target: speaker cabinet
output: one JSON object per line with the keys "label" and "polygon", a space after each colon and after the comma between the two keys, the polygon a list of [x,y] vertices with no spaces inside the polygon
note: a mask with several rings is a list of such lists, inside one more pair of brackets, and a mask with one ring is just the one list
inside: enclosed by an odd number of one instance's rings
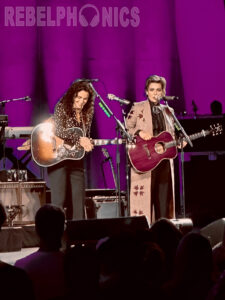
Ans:
{"label": "speaker cabinet", "polygon": [[44,182],[0,182],[0,201],[3,205],[9,217],[9,212],[14,209],[18,211],[12,223],[16,225],[29,224],[34,223],[35,215],[37,211],[46,201],[46,183]]}
{"label": "speaker cabinet", "polygon": [[114,218],[119,217],[121,212],[121,216],[125,216],[126,214],[126,198],[125,193],[123,190],[121,193],[121,199],[120,203],[117,195],[115,190],[107,189],[96,189],[94,190],[86,190],[85,208],[86,218],[87,219],[97,219]]}

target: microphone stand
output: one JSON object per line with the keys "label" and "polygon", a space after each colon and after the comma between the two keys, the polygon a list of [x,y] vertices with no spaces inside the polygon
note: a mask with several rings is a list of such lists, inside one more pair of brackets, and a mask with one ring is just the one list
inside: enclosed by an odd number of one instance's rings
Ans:
{"label": "microphone stand", "polygon": [[104,171],[103,168],[103,166],[106,161],[107,160],[103,160],[101,163],[101,170],[103,178],[104,186],[106,188],[107,188],[107,184]]}
{"label": "microphone stand", "polygon": [[175,122],[175,127],[180,131],[183,133],[184,138],[181,139],[181,175],[182,181],[181,188],[182,192],[180,196],[181,197],[180,202],[183,218],[185,218],[185,193],[184,176],[184,157],[183,144],[183,140],[186,140],[191,147],[193,147],[193,145],[189,137],[185,131],[181,124],[175,115],[173,111],[171,111],[168,105],[168,103],[166,100],[165,103],[173,118]]}
{"label": "microphone stand", "polygon": [[26,101],[30,101],[31,100],[29,96],[25,96],[27,97],[17,98],[5,100],[0,101],[0,104],[3,104],[11,102],[19,101],[23,100]]}
{"label": "microphone stand", "polygon": [[117,171],[117,185],[118,201],[119,207],[118,216],[120,217],[122,216],[121,211],[121,197],[120,178],[120,161],[119,142],[118,136],[119,134],[119,130],[121,131],[125,138],[126,137],[130,142],[132,141],[132,137],[126,130],[124,126],[121,122],[114,114],[102,98],[98,93],[91,82],[89,82],[89,84],[93,90],[96,95],[96,96],[100,101],[104,107],[107,111],[109,115],[110,116],[111,116],[115,119],[117,126],[116,125],[117,139],[117,148],[116,153]]}
{"label": "microphone stand", "polygon": [[[0,142],[2,142],[3,160],[3,167],[5,170],[6,164],[6,160],[5,145],[6,141],[5,134],[5,127],[8,126],[8,115],[7,117],[7,121],[4,121],[0,122],[1,131],[0,132]],[[29,101],[31,100],[29,96],[27,96],[25,97],[17,98],[5,100],[0,101],[0,113],[1,115],[5,115],[5,103],[13,102],[22,100]]]}
{"label": "microphone stand", "polygon": [[2,151],[3,165],[3,169],[7,168],[6,167],[6,147],[5,128],[8,124],[8,116],[5,115],[5,102],[3,101],[4,102],[0,102],[0,111],[1,115],[4,119],[5,120],[0,120],[0,128],[1,126],[0,135],[0,142],[2,145]]}
{"label": "microphone stand", "polygon": [[[126,210],[128,217],[130,214],[130,177],[129,179],[130,173],[130,163],[128,155],[127,146],[125,150],[126,160],[126,197],[127,201],[126,206]],[[123,118],[125,126],[126,126],[126,113],[123,108],[123,104],[121,102],[120,106],[121,104]]]}

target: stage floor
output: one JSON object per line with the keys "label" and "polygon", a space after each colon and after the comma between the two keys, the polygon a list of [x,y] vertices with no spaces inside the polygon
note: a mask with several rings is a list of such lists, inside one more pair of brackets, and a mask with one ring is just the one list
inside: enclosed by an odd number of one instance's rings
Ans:
{"label": "stage floor", "polygon": [[0,260],[4,262],[8,263],[12,265],[14,265],[14,264],[17,260],[22,258],[38,250],[38,247],[32,247],[30,248],[23,248],[19,251],[4,252],[0,252]]}

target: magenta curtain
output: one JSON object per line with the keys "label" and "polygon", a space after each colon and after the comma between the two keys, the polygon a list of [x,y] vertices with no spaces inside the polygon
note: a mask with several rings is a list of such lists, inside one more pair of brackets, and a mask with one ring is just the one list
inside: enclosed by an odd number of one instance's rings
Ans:
{"label": "magenta curtain", "polygon": [[[145,80],[149,75],[156,74],[166,77],[168,85],[166,94],[179,96],[181,100],[171,103],[178,115],[182,112],[192,113],[192,100],[197,104],[199,114],[210,114],[210,102],[216,99],[225,104],[224,88],[225,84],[225,20],[224,16],[225,10],[223,0],[196,1],[192,0],[166,0],[148,1],[132,0],[112,1],[44,0],[0,0],[0,35],[1,39],[0,54],[0,101],[27,96],[32,97],[32,102],[14,102],[5,104],[5,111],[9,119],[9,126],[29,126],[37,124],[53,113],[54,106],[72,82],[78,78],[98,78],[99,82],[94,84],[96,89],[118,118],[122,121],[122,113],[120,105],[107,99],[107,93],[113,93],[120,97],[134,101],[144,100],[144,88]],[[100,108],[96,98],[95,115],[92,132],[94,138],[114,138],[116,125],[113,118],[108,118]],[[100,166],[104,158],[99,147],[88,155],[87,170],[88,186],[102,188],[104,184]],[[120,146],[121,156],[121,185],[125,188],[125,165],[124,146]],[[112,173],[109,164],[103,164],[108,188],[113,187]],[[7,147],[14,147],[14,155],[19,158],[24,154],[15,149],[22,141],[7,141]],[[106,146],[115,164],[115,146]],[[35,164],[31,163],[29,167],[35,172],[39,172]]]}

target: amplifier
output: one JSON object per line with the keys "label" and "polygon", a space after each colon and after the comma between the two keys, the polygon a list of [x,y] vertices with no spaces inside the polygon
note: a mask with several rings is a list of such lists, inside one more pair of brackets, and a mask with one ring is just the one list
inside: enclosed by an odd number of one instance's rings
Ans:
{"label": "amplifier", "polygon": [[116,191],[111,189],[96,189],[94,190],[86,190],[85,207],[85,214],[87,219],[94,219],[111,218],[115,218],[120,216],[120,210],[122,216],[126,216],[126,193],[123,191],[121,191],[121,206],[119,206],[118,196],[116,195]]}
{"label": "amplifier", "polygon": [[37,211],[46,201],[46,183],[43,181],[39,182],[0,182],[0,201],[5,208],[8,217],[8,221],[10,224],[10,219],[14,211],[15,217],[13,220],[13,224],[18,225],[26,224],[30,224],[34,223],[35,215]]}

